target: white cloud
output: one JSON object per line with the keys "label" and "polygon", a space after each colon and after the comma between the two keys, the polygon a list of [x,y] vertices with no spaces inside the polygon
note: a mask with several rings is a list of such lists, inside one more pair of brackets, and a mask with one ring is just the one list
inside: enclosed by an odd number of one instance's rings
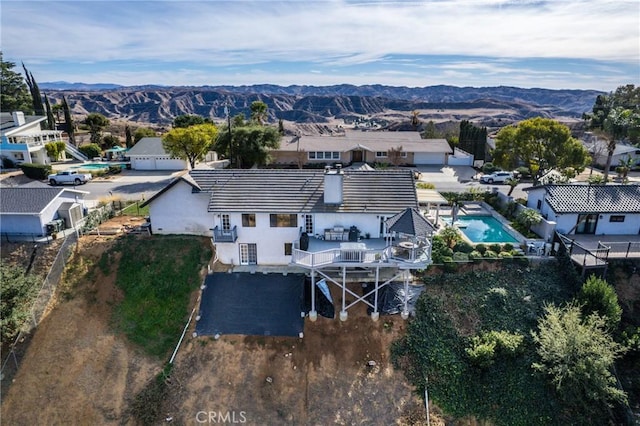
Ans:
{"label": "white cloud", "polygon": [[[392,56],[423,55],[489,57],[497,59],[540,58],[585,59],[639,65],[640,13],[637,0],[571,0],[557,1],[450,0],[411,2],[376,1],[360,2],[336,1],[303,1],[283,2],[266,1],[108,1],[3,1],[1,19],[4,57],[37,66],[49,81],[55,64],[99,64],[106,70],[90,76],[95,82],[101,77],[147,76],[149,83],[183,75],[174,71],[175,67],[190,67],[194,75],[215,75],[223,67],[259,66],[265,79],[304,78],[294,83],[304,84],[311,74],[325,78],[378,78],[383,72],[353,75],[356,66],[384,63],[386,71],[390,71]],[[295,72],[269,75],[270,63],[295,64],[311,62],[314,73]],[[506,74],[519,71],[505,67],[492,69],[497,63],[483,65],[473,61],[457,63],[458,70],[466,68],[474,72]],[[133,60],[145,70],[119,70]],[[393,65],[402,71],[410,61]],[[452,71],[457,64],[450,63],[447,68]],[[151,63],[156,71],[146,71]],[[447,74],[442,77],[451,78],[459,74]],[[247,73],[247,80],[257,76]]]}

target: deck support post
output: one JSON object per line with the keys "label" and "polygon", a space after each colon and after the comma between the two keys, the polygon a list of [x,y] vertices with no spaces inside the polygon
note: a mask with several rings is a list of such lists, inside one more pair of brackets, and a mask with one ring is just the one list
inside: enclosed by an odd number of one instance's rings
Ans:
{"label": "deck support post", "polygon": [[375,272],[375,283],[374,304],[374,309],[371,315],[371,319],[374,321],[377,321],[379,317],[378,306],[379,284],[379,270],[380,270],[379,266],[377,266]]}
{"label": "deck support post", "polygon": [[309,319],[314,323],[317,319],[317,313],[315,303],[315,269],[312,269],[311,272],[311,309],[309,313]]}
{"label": "deck support post", "polygon": [[403,310],[401,314],[402,319],[406,320],[407,319],[409,315],[408,306],[408,288],[410,275],[410,271],[405,269],[404,274],[404,305]]}
{"label": "deck support post", "polygon": [[341,311],[339,317],[341,321],[346,321],[348,317],[348,314],[345,308],[346,306],[346,267],[342,266],[342,306]]}

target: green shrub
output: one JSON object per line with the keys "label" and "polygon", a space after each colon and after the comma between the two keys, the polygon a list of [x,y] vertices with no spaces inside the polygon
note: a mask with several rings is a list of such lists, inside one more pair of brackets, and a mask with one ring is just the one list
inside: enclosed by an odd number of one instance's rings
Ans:
{"label": "green shrub", "polygon": [[482,253],[478,252],[480,251],[475,250],[468,254],[468,256],[470,260],[475,260],[483,258]]}
{"label": "green shrub", "polygon": [[85,145],[78,147],[79,151],[83,153],[85,155],[90,159],[96,157],[101,157],[102,151],[99,145],[95,144],[96,143],[92,143],[90,144]]}
{"label": "green shrub", "polygon": [[494,243],[489,245],[489,250],[490,250],[496,253],[496,254],[501,252],[502,251],[501,246],[500,244]]}
{"label": "green shrub", "polygon": [[455,253],[456,252],[467,253],[467,254],[473,251],[474,249],[473,245],[472,245],[467,242],[463,240],[459,240],[456,244],[454,248]]}
{"label": "green shrub", "polygon": [[513,244],[509,243],[505,243],[502,248],[502,251],[509,252],[511,252],[514,248]]}
{"label": "green shrub", "polygon": [[480,368],[487,368],[493,364],[494,361],[496,342],[483,342],[482,339],[476,336],[472,339],[472,343],[471,347],[466,348],[465,352],[469,358],[470,362],[474,365]]}
{"label": "green shrub", "polygon": [[494,172],[495,171],[500,170],[500,168],[496,166],[491,162],[488,162],[484,164],[482,168],[482,172],[485,174],[489,174]]}
{"label": "green shrub", "polygon": [[435,189],[435,185],[432,183],[423,182],[420,182],[416,183],[416,188],[421,189]]}
{"label": "green shrub", "polygon": [[461,252],[454,252],[452,257],[453,261],[458,262],[465,262],[469,261],[469,257],[467,253]]}
{"label": "green shrub", "polygon": [[471,341],[471,346],[466,348],[465,352],[470,359],[471,363],[481,368],[486,368],[493,364],[496,355],[500,354],[508,356],[513,356],[522,352],[522,346],[524,339],[523,335],[516,333],[512,333],[505,331],[495,331],[482,332],[479,336],[474,336]]}
{"label": "green shrub", "polygon": [[485,258],[492,259],[496,259],[498,255],[497,254],[496,252],[491,250],[486,250],[483,256]]}
{"label": "green shrub", "polygon": [[483,254],[487,251],[487,248],[485,244],[480,243],[475,246],[475,250]]}
{"label": "green shrub", "polygon": [[608,327],[612,330],[616,329],[621,319],[622,312],[615,289],[604,280],[593,275],[586,280],[578,294],[577,299],[581,306],[582,313],[586,316],[596,313],[604,318]]}
{"label": "green shrub", "polygon": [[111,174],[117,174],[121,173],[122,169],[121,166],[117,165],[110,165],[108,169],[108,173]]}
{"label": "green shrub", "polygon": [[498,254],[499,259],[500,258],[505,259],[511,259],[513,257],[510,252],[505,252],[503,251]]}
{"label": "green shrub", "polygon": [[511,256],[514,257],[522,257],[526,255],[521,251],[517,251],[519,250],[512,249],[510,252]]}
{"label": "green shrub", "polygon": [[444,257],[450,257],[454,255],[452,249],[448,248],[445,243],[443,239],[437,235],[433,237],[432,246],[432,259],[434,263],[438,264],[442,264],[444,261]]}
{"label": "green shrub", "polygon": [[49,165],[29,163],[22,163],[19,167],[26,176],[32,179],[43,180],[47,179],[48,176],[51,172],[53,168]]}
{"label": "green shrub", "polygon": [[12,169],[16,167],[16,165],[14,161],[10,158],[6,157],[2,157],[2,167],[8,169]]}
{"label": "green shrub", "polygon": [[529,168],[527,167],[522,166],[517,168],[516,171],[520,178],[529,179],[531,178],[531,174]]}

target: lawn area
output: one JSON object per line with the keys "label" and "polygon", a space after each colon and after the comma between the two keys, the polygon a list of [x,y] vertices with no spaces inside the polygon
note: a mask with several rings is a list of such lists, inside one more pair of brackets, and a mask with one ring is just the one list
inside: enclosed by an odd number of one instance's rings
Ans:
{"label": "lawn area", "polygon": [[116,284],[123,292],[124,298],[114,307],[114,323],[119,330],[125,333],[130,340],[139,345],[150,355],[161,357],[167,354],[176,343],[188,313],[189,296],[201,283],[200,272],[210,259],[211,250],[207,240],[202,238],[181,236],[155,236],[151,238],[138,239],[134,237],[123,238],[110,250],[103,254],[98,265],[107,276],[110,272],[110,265],[118,264]]}
{"label": "lawn area", "polygon": [[[545,262],[538,266],[510,264],[491,271],[474,271],[428,275],[423,278],[428,288],[417,304],[415,318],[409,323],[406,336],[393,344],[392,353],[396,366],[402,368],[419,393],[423,394],[427,380],[430,399],[448,415],[458,419],[469,417],[499,425],[575,424],[575,419],[565,418],[565,410],[544,378],[535,373],[531,367],[537,356],[531,336],[545,303],[561,304],[573,297],[575,289],[558,262]],[[473,341],[489,331],[510,332],[509,336],[523,336],[520,344],[510,350],[497,347],[493,356],[481,367],[478,359],[482,360],[482,346],[479,352],[480,358],[472,359],[467,349],[473,347]]]}
{"label": "lawn area", "polygon": [[131,204],[122,210],[122,215],[131,216],[149,216],[149,205],[143,206],[145,207],[140,207],[141,201],[136,202]]}

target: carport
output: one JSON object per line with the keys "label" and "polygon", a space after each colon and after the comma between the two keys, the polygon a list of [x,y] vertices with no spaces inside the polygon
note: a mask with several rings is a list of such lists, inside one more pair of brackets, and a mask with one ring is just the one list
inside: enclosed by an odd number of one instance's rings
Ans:
{"label": "carport", "polygon": [[304,320],[303,311],[305,275],[300,274],[214,273],[206,276],[199,312],[199,319],[196,325],[196,334],[201,335],[218,336],[224,334],[259,335],[270,336],[292,336],[299,337],[303,331]]}

